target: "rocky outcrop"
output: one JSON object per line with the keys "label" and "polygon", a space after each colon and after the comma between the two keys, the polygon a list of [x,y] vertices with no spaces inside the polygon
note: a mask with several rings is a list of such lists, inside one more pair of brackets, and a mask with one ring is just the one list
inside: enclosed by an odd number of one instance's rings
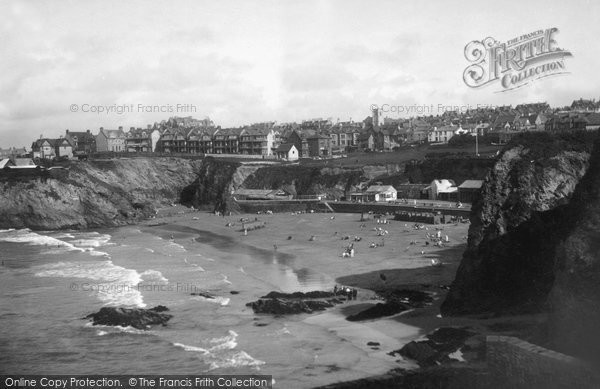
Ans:
{"label": "rocky outcrop", "polygon": [[[293,195],[303,195],[326,194],[332,198],[338,198],[344,196],[345,191],[358,184],[363,176],[363,171],[359,169],[352,170],[312,167],[293,165],[266,165],[257,163],[247,164],[207,157],[201,167],[198,179],[184,189],[181,198],[182,203],[192,205],[196,207],[206,207],[223,212],[235,212],[240,211],[240,205],[233,199],[233,194],[238,188],[251,189],[284,189]],[[291,205],[287,205],[283,208],[287,209]]]}
{"label": "rocky outcrop", "polygon": [[588,171],[577,187],[568,208],[564,222],[568,227],[568,231],[556,250],[555,281],[550,295],[549,346],[567,354],[577,356],[594,363],[596,367],[600,366],[600,330],[597,326],[600,322],[600,141],[597,140]]}
{"label": "rocky outcrop", "polygon": [[393,315],[414,308],[421,308],[433,301],[433,298],[427,293],[419,291],[406,289],[402,289],[398,290],[390,290],[379,294],[387,300],[383,303],[378,303],[364,310],[349,316],[345,320],[352,321],[370,320]]}
{"label": "rocky outcrop", "polygon": [[441,308],[444,315],[490,312],[512,313],[542,309],[554,281],[555,253],[558,245],[570,228],[566,222],[571,211],[568,206],[577,185],[588,169],[593,142],[597,134],[588,132],[553,135],[545,133],[530,134],[515,140],[505,148],[485,180],[479,201],[473,205],[468,238],[468,245],[448,295]]}
{"label": "rocky outcrop", "polygon": [[312,313],[316,311],[322,311],[342,302],[331,292],[321,291],[313,291],[305,293],[299,292],[288,294],[273,291],[257,300],[246,304],[246,306],[251,307],[255,313],[259,313],[279,315],[306,313]]}
{"label": "rocky outcrop", "polygon": [[49,177],[12,177],[8,179],[0,179],[0,228],[22,228],[43,229],[86,228],[116,226],[135,222],[153,216],[157,208],[176,202],[182,189],[195,179],[200,162],[174,158],[134,158],[126,159],[97,160],[86,162],[72,162],[68,168],[68,174],[56,175]]}
{"label": "rocky outcrop", "polygon": [[416,341],[412,341],[400,349],[389,353],[389,355],[400,355],[416,361],[421,367],[452,363],[463,360],[463,352],[471,352],[472,355],[483,357],[484,342],[483,338],[479,341],[466,344],[467,339],[473,337],[475,333],[464,328],[442,327],[427,335],[424,340]]}
{"label": "rocky outcrop", "polygon": [[149,329],[151,325],[165,325],[172,317],[172,315],[163,313],[169,309],[161,305],[150,309],[134,308],[104,307],[96,313],[90,314],[84,318],[92,320],[93,325],[102,325],[126,327],[130,326],[137,329],[145,330]]}

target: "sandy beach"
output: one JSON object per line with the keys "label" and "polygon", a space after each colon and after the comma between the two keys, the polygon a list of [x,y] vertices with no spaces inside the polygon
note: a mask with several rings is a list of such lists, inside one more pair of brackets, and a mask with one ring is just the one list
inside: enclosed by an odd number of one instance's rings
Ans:
{"label": "sandy beach", "polygon": [[[293,267],[301,277],[303,271],[319,275],[323,289],[332,290],[335,284],[358,288],[358,298],[321,313],[286,316],[286,320],[320,327],[354,347],[346,348],[342,356],[338,351],[315,353],[315,363],[335,369],[347,369],[339,379],[348,380],[384,373],[395,368],[411,369],[418,366],[412,361],[386,355],[390,352],[442,325],[446,321],[437,316],[439,304],[454,276],[466,243],[468,224],[427,225],[422,229],[414,229],[414,223],[394,221],[392,215],[378,219],[366,214],[361,222],[361,214],[291,213],[220,216],[176,206],[161,210],[156,218],[143,223],[165,230],[165,234],[171,234],[174,241],[184,246],[193,245],[190,234],[198,234],[198,240],[210,241],[215,248],[220,249],[226,246],[233,252],[261,255],[272,251],[274,260],[282,261]],[[405,288],[429,292],[435,300],[431,307],[416,310],[424,313],[409,311],[385,318],[355,322],[344,320],[347,316],[379,303],[376,292]],[[438,228],[445,242],[444,247],[426,246],[427,234],[435,234]],[[266,227],[244,232],[241,219],[264,223]],[[316,372],[315,385],[336,382],[335,370],[326,378]],[[271,290],[257,290],[244,297],[247,301],[266,294]],[[342,253],[352,243],[356,253],[353,258],[343,257]],[[432,259],[441,261],[442,266],[431,267]],[[283,292],[296,291],[279,289]]]}

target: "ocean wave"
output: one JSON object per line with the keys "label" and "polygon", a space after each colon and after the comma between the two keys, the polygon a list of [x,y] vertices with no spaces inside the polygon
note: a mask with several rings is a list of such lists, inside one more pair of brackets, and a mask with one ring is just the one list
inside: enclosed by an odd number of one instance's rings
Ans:
{"label": "ocean wave", "polygon": [[118,334],[125,333],[139,335],[149,335],[153,332],[145,330],[137,329],[131,326],[117,326],[99,325],[95,325],[91,322],[85,323],[85,327],[89,328],[93,328],[97,330],[97,336],[103,336],[111,334]]}
{"label": "ocean wave", "polygon": [[10,229],[0,231],[0,241],[15,243],[23,243],[34,246],[44,246],[48,248],[43,254],[60,254],[66,251],[74,251],[87,252],[91,255],[96,256],[108,256],[107,253],[96,251],[93,249],[107,244],[111,237],[109,234],[100,234],[96,232],[76,233],[57,233],[53,235],[47,235],[39,234],[28,229]]}
{"label": "ocean wave", "polygon": [[15,243],[23,243],[31,245],[44,246],[52,246],[62,248],[68,250],[85,251],[83,248],[79,248],[68,242],[49,236],[37,234],[29,229],[23,229],[15,230],[4,230],[0,235],[0,241]]}
{"label": "ocean wave", "polygon": [[168,279],[162,275],[163,274],[159,271],[151,269],[149,269],[141,273],[141,278],[145,281],[153,281],[163,283],[167,283]]}
{"label": "ocean wave", "polygon": [[109,260],[96,262],[61,262],[39,266],[36,270],[35,276],[40,277],[49,277],[80,278],[94,281],[94,283],[87,283],[71,284],[76,286],[75,290],[85,292],[95,292],[98,298],[107,306],[124,306],[145,307],[146,305],[143,301],[143,297],[137,287],[142,281],[141,275],[133,269],[128,269],[114,264]]}
{"label": "ocean wave", "polygon": [[254,358],[244,351],[233,351],[237,346],[237,340],[238,334],[230,329],[228,335],[218,338],[211,339],[205,347],[187,345],[180,343],[173,343],[174,346],[182,348],[186,351],[201,353],[204,356],[203,361],[209,365],[209,371],[221,368],[232,368],[246,366],[256,367],[258,370],[260,365],[266,364],[265,362]]}
{"label": "ocean wave", "polygon": [[222,306],[226,306],[230,303],[230,298],[218,296],[216,296],[213,298],[208,298],[201,296],[193,296],[192,299],[197,300],[209,302],[221,305]]}

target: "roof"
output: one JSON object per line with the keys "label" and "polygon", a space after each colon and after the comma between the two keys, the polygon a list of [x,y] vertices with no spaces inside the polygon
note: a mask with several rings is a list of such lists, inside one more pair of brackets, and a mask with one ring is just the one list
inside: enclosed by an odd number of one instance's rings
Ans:
{"label": "roof", "polygon": [[461,189],[480,189],[483,184],[483,180],[466,180],[458,187]]}
{"label": "roof", "polygon": [[106,138],[114,139],[119,138],[124,138],[125,136],[125,132],[124,134],[123,130],[114,130],[102,129],[101,128],[100,133],[103,133]]}
{"label": "roof", "polygon": [[589,115],[588,115],[586,119],[588,125],[600,125],[600,114],[598,113],[594,113]]}
{"label": "roof", "polygon": [[295,148],[294,144],[290,143],[283,143],[285,144],[281,144],[278,148],[277,146],[276,152],[283,152],[288,153],[291,149],[293,147]]}
{"label": "roof", "polygon": [[36,165],[31,158],[15,158],[14,161],[15,166],[36,166]]}
{"label": "roof", "polygon": [[393,186],[389,185],[372,185],[367,188],[366,192],[374,192],[378,193],[391,191],[396,192],[397,192],[395,188]]}
{"label": "roof", "polygon": [[13,164],[11,160],[7,158],[5,159],[0,160],[0,169]]}

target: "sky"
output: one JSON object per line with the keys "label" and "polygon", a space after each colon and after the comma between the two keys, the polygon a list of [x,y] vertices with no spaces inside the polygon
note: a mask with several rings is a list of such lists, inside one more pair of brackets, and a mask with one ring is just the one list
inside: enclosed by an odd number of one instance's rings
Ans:
{"label": "sky", "polygon": [[[600,1],[576,1],[418,1],[253,1],[20,1],[0,0],[0,127],[0,147],[27,146],[40,136],[57,138],[67,130],[97,132],[99,128],[140,127],[175,116],[210,117],[218,126],[227,127],[267,121],[287,122],[318,118],[361,121],[370,114],[370,106],[387,107],[382,116],[394,117],[402,106],[402,116],[415,116],[410,107],[434,106],[432,114],[442,113],[439,106],[498,105],[545,101],[554,106],[569,105],[575,98],[600,98],[600,44]],[[541,79],[513,91],[498,92],[499,84],[473,89],[463,82],[463,72],[470,63],[465,59],[465,46],[472,41],[492,37],[501,42],[551,26],[559,29],[554,38],[558,46],[573,53],[565,61],[567,74]]]}

